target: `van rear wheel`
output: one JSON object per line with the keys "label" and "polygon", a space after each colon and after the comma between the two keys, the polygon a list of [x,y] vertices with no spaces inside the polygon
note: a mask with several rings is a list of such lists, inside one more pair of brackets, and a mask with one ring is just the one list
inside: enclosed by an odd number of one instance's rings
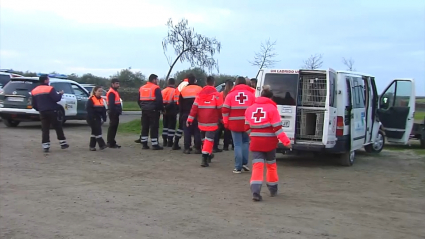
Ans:
{"label": "van rear wheel", "polygon": [[341,165],[344,166],[352,166],[354,164],[355,158],[355,151],[353,150],[354,151],[344,153],[340,155],[339,160]]}

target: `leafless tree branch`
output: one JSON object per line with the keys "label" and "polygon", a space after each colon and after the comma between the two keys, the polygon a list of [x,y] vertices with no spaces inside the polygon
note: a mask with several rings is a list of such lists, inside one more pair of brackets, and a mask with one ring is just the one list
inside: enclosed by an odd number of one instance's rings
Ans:
{"label": "leafless tree branch", "polygon": [[200,34],[196,33],[194,29],[189,27],[187,19],[182,19],[181,21],[174,25],[172,19],[170,18],[167,23],[168,29],[169,29],[168,34],[164,39],[162,43],[164,54],[167,50],[167,46],[172,46],[177,56],[171,64],[165,80],[168,80],[173,68],[178,61],[182,62],[186,61],[190,63],[192,67],[197,66],[208,69],[211,72],[213,68],[218,68],[218,62],[214,58],[215,53],[221,51],[221,43],[214,38],[209,38]]}
{"label": "leafless tree branch", "polygon": [[350,57],[350,59],[346,59],[344,56],[342,60],[343,62],[343,63],[347,68],[348,71],[355,71],[354,66],[355,61]]}
{"label": "leafless tree branch", "polygon": [[255,52],[254,59],[253,61],[249,61],[249,62],[252,66],[256,66],[259,67],[259,71],[264,68],[274,67],[273,66],[280,61],[273,59],[278,55],[275,52],[276,41],[272,42],[271,42],[269,38],[266,42],[262,42],[260,46],[260,50],[259,52]]}
{"label": "leafless tree branch", "polygon": [[320,68],[323,64],[322,54],[314,54],[316,55],[311,55],[308,59],[304,61],[303,69],[308,69],[312,70]]}

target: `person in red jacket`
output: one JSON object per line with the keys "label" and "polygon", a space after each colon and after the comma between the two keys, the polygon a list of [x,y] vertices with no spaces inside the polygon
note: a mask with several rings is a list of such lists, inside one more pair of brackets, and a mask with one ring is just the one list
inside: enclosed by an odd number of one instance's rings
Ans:
{"label": "person in red jacket", "polygon": [[250,186],[254,201],[261,201],[262,199],[260,194],[263,181],[263,177],[264,163],[266,163],[267,172],[266,177],[268,188],[272,197],[277,194],[278,186],[278,178],[276,161],[275,157],[276,153],[276,146],[280,140],[283,145],[291,149],[291,143],[289,139],[282,129],[281,117],[278,111],[276,103],[272,100],[273,94],[269,86],[264,86],[260,97],[256,98],[255,103],[246,110],[245,115],[245,130],[249,132],[251,141],[250,147],[253,157],[253,169],[250,182]]}
{"label": "person in red jacket", "polygon": [[221,119],[221,113],[222,103],[219,94],[214,86],[215,79],[211,76],[208,76],[206,81],[207,85],[202,89],[196,97],[187,120],[188,127],[196,117],[198,121],[198,126],[201,132],[201,136],[204,140],[203,139],[202,154],[202,160],[201,167],[208,167],[213,157],[212,151],[213,151],[214,140],[215,134],[218,129],[218,124]]}
{"label": "person in red jacket", "polygon": [[235,164],[234,173],[241,173],[242,169],[245,171],[250,171],[249,167],[247,166],[248,162],[249,150],[249,137],[244,128],[245,117],[245,113],[246,109],[254,103],[255,96],[252,92],[250,87],[246,83],[246,79],[243,77],[238,77],[235,83],[235,87],[230,91],[226,97],[224,102],[222,111],[223,119],[223,123],[226,129],[229,129],[231,132],[234,146]]}

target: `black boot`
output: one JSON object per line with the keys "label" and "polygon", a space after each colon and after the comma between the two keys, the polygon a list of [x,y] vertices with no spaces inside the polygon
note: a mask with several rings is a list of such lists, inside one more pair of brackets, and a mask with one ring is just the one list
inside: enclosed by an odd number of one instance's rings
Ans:
{"label": "black boot", "polygon": [[199,149],[195,147],[194,148],[193,153],[196,154],[202,154],[202,153],[201,149]]}
{"label": "black boot", "polygon": [[150,147],[149,147],[147,142],[143,142],[142,145],[142,149],[150,149]]}
{"label": "black boot", "polygon": [[178,145],[179,141],[179,138],[175,138],[175,140],[173,144],[172,150],[179,150],[182,148]]}
{"label": "black boot", "polygon": [[162,147],[158,145],[152,145],[152,149],[155,150],[163,150],[163,147]]}
{"label": "black boot", "polygon": [[167,147],[173,147],[173,137],[168,137],[168,141],[167,139],[168,143]]}
{"label": "black boot", "polygon": [[202,154],[202,160],[201,167],[207,167],[209,166],[208,162],[209,160],[209,156],[210,158],[209,154]]}
{"label": "black boot", "polygon": [[90,142],[89,145],[90,151],[95,151],[93,150],[91,149],[95,149],[96,145],[96,141],[97,143],[95,136],[93,136],[90,138]]}
{"label": "black boot", "polygon": [[211,162],[214,157],[214,154],[209,154],[208,159],[208,163],[212,163]]}
{"label": "black boot", "polygon": [[163,147],[167,147],[168,144],[167,137],[163,137]]}
{"label": "black boot", "polygon": [[105,142],[103,138],[98,138],[96,139],[99,146],[99,149],[102,150],[106,149],[107,147]]}

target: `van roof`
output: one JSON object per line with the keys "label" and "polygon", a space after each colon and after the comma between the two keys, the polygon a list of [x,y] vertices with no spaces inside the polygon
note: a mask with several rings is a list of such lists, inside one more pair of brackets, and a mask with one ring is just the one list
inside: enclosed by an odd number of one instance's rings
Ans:
{"label": "van roof", "polygon": [[343,71],[337,71],[337,73],[341,73],[355,75],[364,76],[373,77],[375,77],[369,74],[359,72],[351,71],[347,71],[341,70]]}
{"label": "van roof", "polygon": [[[72,83],[76,83],[75,81],[66,79],[51,78],[49,77],[50,82],[57,82]],[[15,81],[18,80],[29,80],[38,81],[39,79],[39,77],[16,77],[14,78],[10,79]]]}

